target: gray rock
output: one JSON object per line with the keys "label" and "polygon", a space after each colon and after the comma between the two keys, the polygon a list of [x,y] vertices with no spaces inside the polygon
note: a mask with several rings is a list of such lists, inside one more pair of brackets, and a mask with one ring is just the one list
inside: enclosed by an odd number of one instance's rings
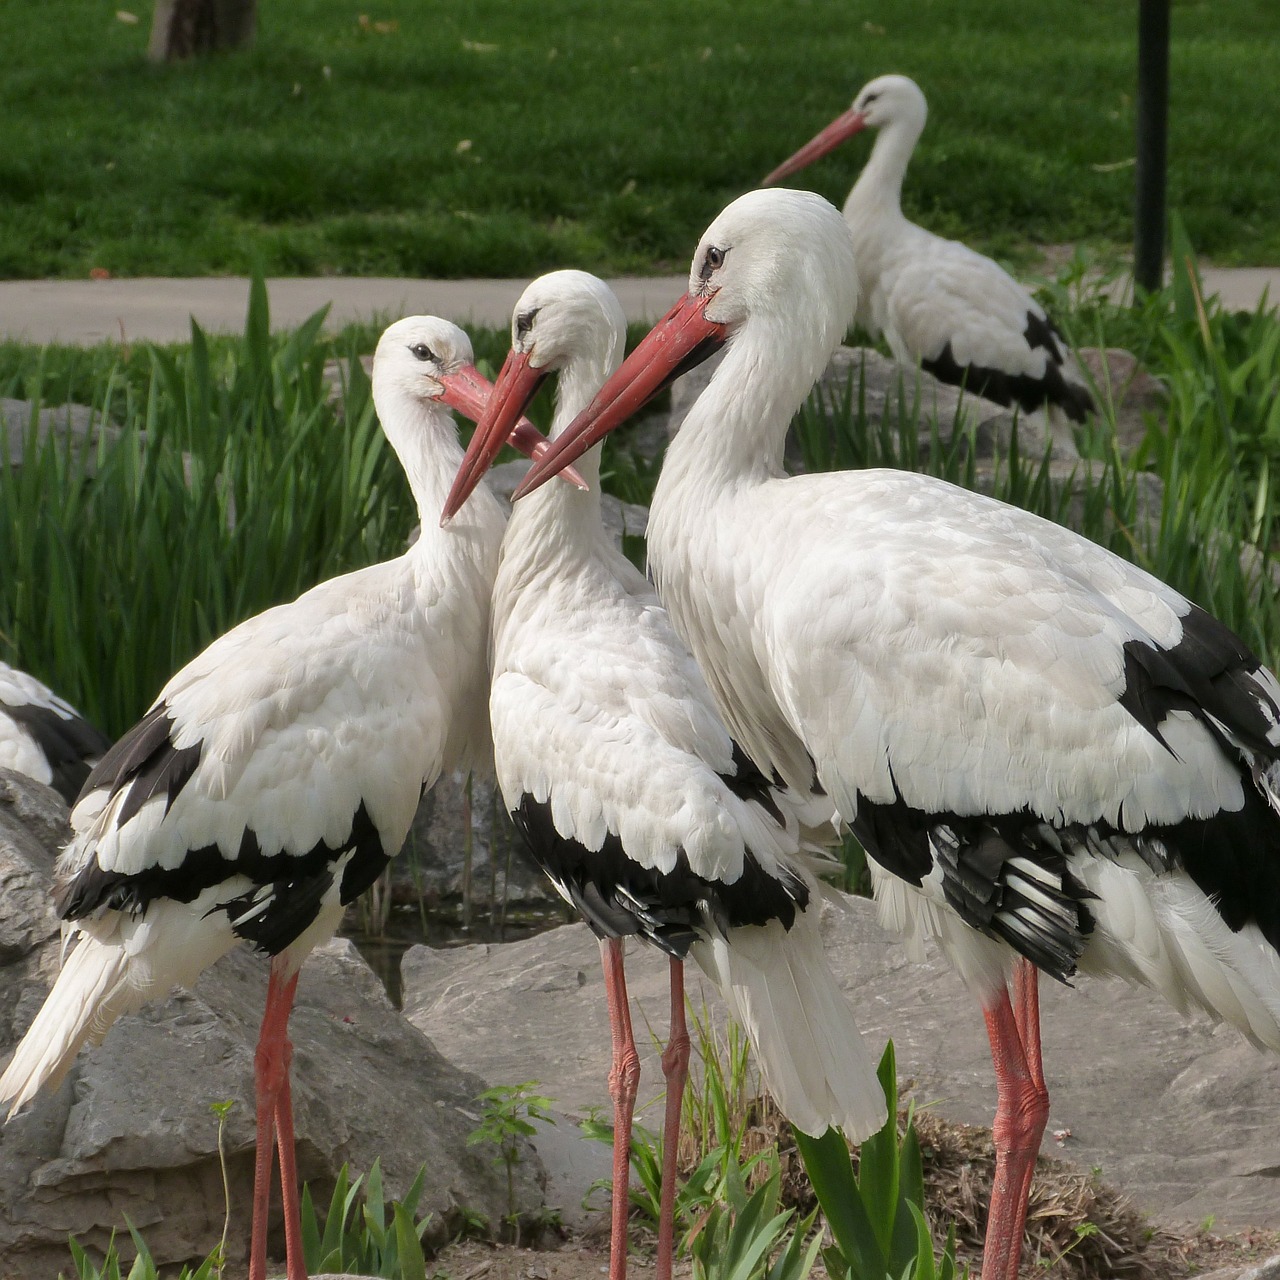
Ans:
{"label": "gray rock", "polygon": [[[122,434],[119,429],[103,425],[98,414],[87,406],[75,404],[41,407],[35,433],[37,446],[42,447],[51,438],[59,448],[69,448],[88,477],[97,473],[96,441],[102,434],[114,442]],[[0,435],[5,439],[10,466],[22,466],[31,434],[33,406],[30,402],[0,397]]]}
{"label": "gray rock", "polygon": [[1102,403],[1110,406],[1114,413],[1116,442],[1122,454],[1126,456],[1136,449],[1145,436],[1149,420],[1162,418],[1167,408],[1168,396],[1166,388],[1139,364],[1135,354],[1120,348],[1081,348],[1078,355]]}
{"label": "gray rock", "polygon": [[[126,1216],[142,1230],[159,1263],[201,1259],[221,1235],[224,1209],[214,1104],[230,1100],[224,1139],[232,1194],[231,1258],[242,1260],[247,1244],[253,1153],[253,1057],[265,995],[266,959],[239,948],[205,973],[196,985],[117,1023],[100,1047],[83,1052],[59,1089],[43,1096],[0,1130],[0,1277],[43,1280],[69,1265],[68,1232],[100,1250]],[[342,1162],[363,1173],[380,1157],[389,1196],[402,1194],[422,1163],[428,1166],[422,1205],[436,1213],[440,1236],[459,1206],[497,1220],[507,1212],[505,1176],[486,1148],[465,1145],[480,1116],[475,1100],[487,1081],[453,1067],[391,1006],[378,980],[344,939],[314,953],[303,969],[290,1031],[295,1046],[293,1087],[300,1174],[325,1203]],[[65,814],[54,792],[18,775],[0,775],[0,883],[5,887],[1,920],[10,945],[0,957],[0,1047],[11,1048],[34,1015],[56,969],[58,928],[48,901],[48,873]],[[541,1205],[544,1175],[532,1151],[518,1168],[518,1200],[522,1209]],[[31,922],[22,936],[21,904]]]}
{"label": "gray rock", "polygon": [[[1232,1028],[1214,1026],[1201,1016],[1186,1022],[1152,992],[1082,977],[1073,990],[1046,981],[1043,991],[1045,1062],[1052,1107],[1043,1150],[1089,1170],[1098,1167],[1106,1180],[1131,1194],[1140,1209],[1168,1223],[1197,1224],[1213,1213],[1219,1230],[1239,1226],[1280,1227],[1275,1133],[1280,1129],[1280,1060],[1251,1048]],[[490,1078],[535,1079],[570,1112],[607,1106],[608,1031],[596,944],[584,926],[569,926],[520,943],[432,954],[418,948],[407,954],[403,968],[406,1015],[461,1066],[484,1069]],[[901,1078],[913,1082],[914,1096],[956,1121],[990,1126],[996,1100],[989,1051],[979,1009],[949,968],[938,959],[917,965],[878,927],[871,904],[855,899],[847,911],[829,910],[824,921],[830,960],[855,1007],[868,1044],[875,1054],[890,1035],[895,1042]],[[630,948],[628,982],[642,1055],[641,1102],[650,1102],[663,1088],[649,1032],[666,1037],[666,960],[645,947]],[[718,998],[690,972],[690,997],[714,1006]]]}
{"label": "gray rock", "polygon": [[1280,1254],[1255,1266],[1241,1267],[1236,1265],[1204,1274],[1198,1280],[1280,1280]]}
{"label": "gray rock", "polygon": [[[0,1029],[16,1021],[24,1025],[35,1015],[57,962],[56,943],[60,930],[49,892],[56,852],[69,835],[67,808],[56,791],[24,775],[0,768]],[[3,1134],[0,1130],[0,1152],[3,1148]]]}

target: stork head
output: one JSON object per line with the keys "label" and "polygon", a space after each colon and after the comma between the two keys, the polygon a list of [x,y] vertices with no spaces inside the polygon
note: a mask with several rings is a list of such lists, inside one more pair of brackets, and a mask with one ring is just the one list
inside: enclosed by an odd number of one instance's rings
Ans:
{"label": "stork head", "polygon": [[611,289],[595,276],[579,270],[561,270],[546,274],[528,286],[514,308],[511,327],[512,343],[508,364],[523,363],[544,376],[554,370],[565,370],[575,363],[599,372],[599,382],[613,372],[621,362],[624,350],[626,323],[624,312]]}
{"label": "stork head", "polygon": [[857,283],[851,234],[841,215],[827,201],[812,193],[782,189],[750,191],[727,206],[702,236],[691,267],[688,291],[642,341],[584,410],[534,465],[513,496],[527,494],[614,429],[679,376],[750,326],[770,352],[779,352],[786,377],[810,387],[843,334],[856,301]]}
{"label": "stork head", "polygon": [[[579,270],[563,270],[545,274],[528,286],[514,307],[511,326],[512,346],[444,506],[442,520],[447,520],[457,511],[499,453],[517,419],[529,405],[544,380],[556,370],[561,371],[560,399],[565,399],[565,379],[576,378],[589,385],[579,405],[620,365],[625,344],[626,318],[613,292],[599,278]],[[581,487],[586,487],[575,474],[570,478]]]}
{"label": "stork head", "polygon": [[481,378],[474,368],[471,342],[465,332],[449,321],[433,316],[411,316],[395,322],[383,332],[375,351],[372,377],[376,394],[397,396],[418,401],[440,401],[474,419],[483,407],[488,385],[481,389],[475,380]]}
{"label": "stork head", "polygon": [[923,92],[915,82],[908,77],[897,74],[888,74],[874,79],[866,84],[855,98],[852,110],[862,117],[863,127],[878,129],[900,121],[912,124],[917,135],[923,128],[927,118],[927,105]]}
{"label": "stork head", "polygon": [[[384,427],[398,417],[390,407],[392,402],[438,402],[454,409],[472,421],[480,420],[494,386],[474,367],[472,345],[466,333],[450,321],[431,316],[411,316],[396,322],[385,330],[375,350],[372,377],[374,395]],[[529,457],[538,457],[550,447],[532,423],[518,416],[509,427],[509,443]],[[571,472],[570,479],[581,485],[581,479]]]}
{"label": "stork head", "polygon": [[841,143],[866,128],[878,129],[890,125],[897,125],[910,134],[913,143],[923,129],[927,114],[927,107],[923,93],[915,83],[906,76],[892,74],[874,78],[860,90],[850,108],[835,119],[765,178],[762,185],[769,186],[813,163],[830,152]]}

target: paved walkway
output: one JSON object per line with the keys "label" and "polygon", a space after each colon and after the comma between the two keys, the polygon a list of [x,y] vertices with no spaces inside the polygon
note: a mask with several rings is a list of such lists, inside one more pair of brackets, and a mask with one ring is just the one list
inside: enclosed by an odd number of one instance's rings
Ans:
{"label": "paved walkway", "polygon": [[[0,340],[89,345],[108,340],[186,341],[192,315],[210,332],[237,332],[243,329],[249,284],[243,276],[186,279],[150,278],[97,281],[0,281]],[[411,313],[435,313],[462,323],[505,329],[513,306],[527,280],[507,279],[442,281],[389,278],[278,278],[267,281],[273,328],[294,327],[320,307],[331,303],[329,323],[333,326],[374,318],[389,321]],[[1266,290],[1271,301],[1280,305],[1280,268],[1203,269],[1207,292],[1218,294],[1230,308],[1252,309]],[[655,321],[686,288],[685,277],[626,277],[610,281],[631,321]]]}
{"label": "paved walkway", "polygon": [[[186,341],[192,315],[210,332],[242,332],[250,282],[244,277],[211,277],[189,279],[149,278],[96,281],[0,281],[0,339],[88,345],[107,340]],[[392,278],[274,278],[267,281],[272,328],[293,328],[328,302],[330,327],[377,317],[387,322],[412,313],[438,314],[464,325],[505,328],[527,278],[445,281]],[[610,281],[630,320],[659,319],[687,286],[687,277],[625,278]]]}

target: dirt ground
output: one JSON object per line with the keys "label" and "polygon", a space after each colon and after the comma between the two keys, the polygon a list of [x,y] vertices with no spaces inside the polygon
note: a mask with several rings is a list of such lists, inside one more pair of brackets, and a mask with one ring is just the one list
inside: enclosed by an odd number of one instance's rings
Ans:
{"label": "dirt ground", "polygon": [[[1221,1237],[1208,1228],[1183,1233],[1152,1224],[1136,1212],[1124,1194],[1069,1164],[1041,1156],[1033,1183],[1022,1272],[1049,1280],[1187,1280],[1212,1274],[1230,1277],[1280,1252],[1280,1233],[1249,1230]],[[955,1223],[960,1260],[973,1265],[978,1257],[993,1165],[990,1129],[953,1123],[926,1112],[915,1117],[925,1175],[927,1210],[932,1220]],[[608,1223],[603,1212],[586,1234],[544,1242],[544,1248],[532,1249],[467,1240],[448,1245],[431,1263],[434,1276],[451,1280],[597,1280],[608,1273]],[[752,1127],[752,1136],[764,1146],[777,1142],[781,1161],[783,1200],[806,1214],[814,1205],[787,1126],[768,1114]],[[651,1280],[654,1236],[644,1226],[633,1222],[629,1272],[633,1280]],[[690,1276],[689,1262],[677,1262],[676,1277]],[[814,1280],[827,1280],[820,1264],[813,1273]]]}
{"label": "dirt ground", "polygon": [[[431,1262],[433,1276],[457,1280],[599,1280],[608,1273],[607,1244],[602,1240],[569,1239],[547,1249],[531,1249],[466,1240],[450,1245]],[[1183,1280],[1233,1268],[1243,1270],[1280,1251],[1280,1236],[1270,1233],[1246,1233],[1225,1239],[1206,1234],[1188,1238],[1185,1253],[1163,1273],[1165,1280]],[[634,1245],[627,1270],[631,1280],[652,1280],[654,1272],[651,1250]],[[1067,1274],[1061,1263],[1030,1273],[1052,1280]],[[677,1280],[691,1276],[689,1262],[678,1260],[675,1269]],[[821,1264],[813,1271],[813,1280],[826,1280]]]}

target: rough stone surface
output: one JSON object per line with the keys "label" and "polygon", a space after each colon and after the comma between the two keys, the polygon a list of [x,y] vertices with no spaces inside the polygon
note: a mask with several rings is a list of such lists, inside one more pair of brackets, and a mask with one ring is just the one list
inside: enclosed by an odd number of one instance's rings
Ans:
{"label": "rough stone surface", "polygon": [[[59,446],[77,448],[86,475],[95,475],[97,467],[96,452],[91,448],[85,448],[86,443],[104,433],[111,439],[119,438],[119,429],[101,426],[97,415],[89,407],[75,404],[41,408],[36,433],[37,443],[41,445],[52,436]],[[23,400],[0,398],[0,435],[5,438],[10,466],[22,465],[31,430],[32,404]]]}
{"label": "rough stone surface", "polygon": [[1165,387],[1139,364],[1135,354],[1120,348],[1082,348],[1078,353],[1081,363],[1096,389],[1100,400],[1114,407],[1116,422],[1116,440],[1122,454],[1127,456],[1142,442],[1151,418],[1163,418],[1168,399]]}
{"label": "rough stone surface", "polygon": [[[1280,1059],[1255,1050],[1232,1028],[1214,1026],[1201,1016],[1186,1022],[1154,994],[1113,982],[1081,978],[1073,990],[1046,981],[1043,989],[1045,1060],[1052,1105],[1044,1151],[1091,1169],[1133,1196],[1139,1208],[1168,1223],[1197,1224],[1212,1214],[1219,1230],[1239,1226],[1280,1227],[1280,1147]],[[545,1092],[571,1112],[606,1106],[609,1044],[597,947],[584,926],[567,926],[527,941],[498,947],[474,946],[443,954],[414,949],[405,957],[405,1012],[454,1062],[497,1079],[539,1079]],[[996,1098],[984,1027],[975,1002],[941,960],[916,965],[876,923],[871,904],[855,900],[848,911],[830,910],[825,923],[830,959],[857,1012],[872,1053],[894,1037],[902,1079],[914,1081],[915,1096],[956,1121],[990,1125]],[[632,947],[628,956],[628,981],[642,1054],[641,1103],[661,1092],[661,1076],[649,1041],[649,1028],[666,1036],[666,960],[648,948]],[[690,973],[689,989],[696,1005],[706,987]],[[1059,1147],[1052,1132],[1071,1130]]]}
{"label": "rough stone surface", "polygon": [[1236,1265],[1204,1274],[1199,1280],[1280,1280],[1280,1255],[1276,1255],[1259,1264],[1243,1268]]}
{"label": "rough stone surface", "polygon": [[[69,835],[67,808],[56,791],[24,775],[0,768],[0,1028],[19,1020],[24,1026],[35,1014],[57,960],[55,943],[61,930],[48,893],[57,850]],[[5,1140],[0,1129],[0,1161]]]}
{"label": "rough stone surface", "polygon": [[[402,962],[403,1012],[412,1024],[428,1035],[447,1058],[468,1070],[482,1063],[489,1079],[513,1083],[534,1078],[565,1113],[584,1117],[592,1108],[612,1108],[606,1083],[610,1062],[610,1035],[598,942],[585,925],[572,923],[517,943],[473,945],[442,951],[420,946],[409,949]],[[638,1107],[643,1113],[664,1091],[659,1056],[665,1042],[669,1007],[667,962],[653,948],[628,947],[627,982],[641,1067]],[[691,964],[686,977],[687,994],[694,1008],[719,1006],[716,991]],[[641,1121],[661,1127],[659,1113]],[[492,1027],[502,1027],[502,1036],[493,1036]]]}
{"label": "rough stone surface", "polygon": [[[231,1099],[225,1136],[232,1195],[231,1257],[239,1261],[245,1252],[253,1154],[253,1057],[266,986],[266,959],[239,948],[204,974],[192,992],[181,992],[117,1023],[101,1046],[82,1053],[63,1084],[0,1129],[0,1280],[45,1280],[68,1265],[67,1233],[101,1249],[126,1216],[142,1230],[159,1263],[201,1259],[221,1233],[224,1207],[213,1104]],[[464,1206],[496,1220],[507,1212],[505,1177],[488,1148],[465,1145],[480,1116],[474,1100],[488,1082],[453,1066],[391,1006],[380,984],[349,943],[340,939],[317,951],[303,968],[291,1029],[300,1174],[326,1199],[341,1163],[363,1172],[380,1156],[389,1195],[401,1194],[424,1161],[429,1170],[422,1204],[436,1213],[443,1232],[451,1209]],[[11,944],[0,953],[0,1046],[7,1052],[33,1017],[56,968],[58,929],[47,901],[48,875],[66,814],[54,792],[16,774],[0,774],[0,932]],[[518,1198],[524,1208],[541,1204],[543,1173],[530,1152],[519,1169]],[[18,940],[23,902],[32,921],[24,940]]]}

